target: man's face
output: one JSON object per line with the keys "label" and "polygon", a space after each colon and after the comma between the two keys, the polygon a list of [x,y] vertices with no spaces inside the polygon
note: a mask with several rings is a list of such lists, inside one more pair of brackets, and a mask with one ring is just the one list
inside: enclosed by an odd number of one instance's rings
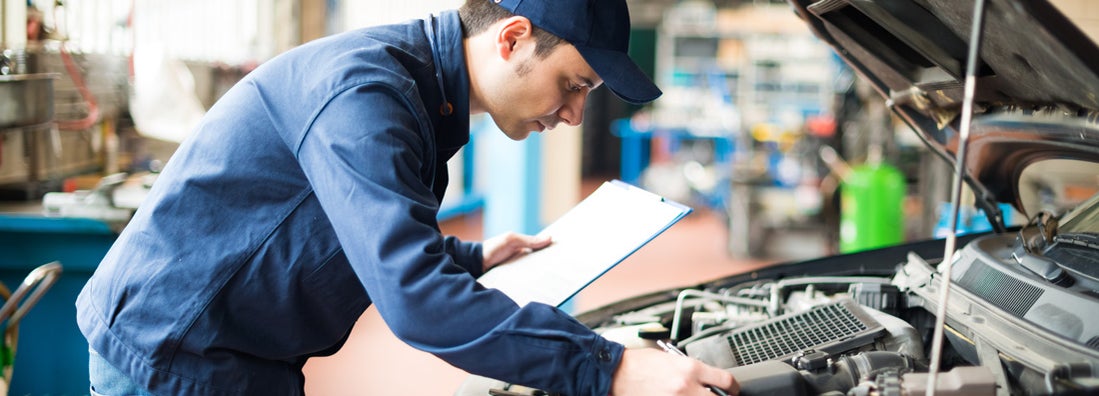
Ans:
{"label": "man's face", "polygon": [[498,74],[492,88],[485,93],[488,111],[499,128],[510,138],[517,141],[525,139],[530,133],[552,129],[562,122],[573,126],[581,124],[586,99],[591,90],[601,85],[602,81],[572,45],[562,43],[543,59],[529,51],[513,58],[509,68]]}

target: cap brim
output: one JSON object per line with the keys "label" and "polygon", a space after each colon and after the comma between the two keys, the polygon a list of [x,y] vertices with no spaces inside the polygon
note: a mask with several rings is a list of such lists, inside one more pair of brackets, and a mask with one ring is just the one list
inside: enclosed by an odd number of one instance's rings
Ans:
{"label": "cap brim", "polygon": [[661,96],[662,92],[652,81],[633,61],[627,54],[617,51],[576,46],[578,51],[603,81],[606,86],[618,97],[631,104],[644,104],[652,101]]}

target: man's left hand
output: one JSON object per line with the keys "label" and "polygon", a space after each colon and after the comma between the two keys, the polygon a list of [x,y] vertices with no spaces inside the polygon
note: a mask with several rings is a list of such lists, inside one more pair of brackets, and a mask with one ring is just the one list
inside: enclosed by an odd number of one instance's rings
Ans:
{"label": "man's left hand", "polygon": [[511,232],[493,237],[483,242],[483,268],[485,272],[498,265],[520,254],[527,253],[543,248],[549,245],[552,241],[549,236],[537,236],[527,235]]}

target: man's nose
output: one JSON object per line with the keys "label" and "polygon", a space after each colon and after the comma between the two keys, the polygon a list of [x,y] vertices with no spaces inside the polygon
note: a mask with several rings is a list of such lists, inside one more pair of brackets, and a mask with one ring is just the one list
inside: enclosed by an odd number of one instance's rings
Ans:
{"label": "man's nose", "polygon": [[583,120],[584,107],[587,96],[586,94],[578,94],[570,96],[565,104],[561,108],[558,113],[558,117],[566,124],[572,126],[577,126],[581,124]]}

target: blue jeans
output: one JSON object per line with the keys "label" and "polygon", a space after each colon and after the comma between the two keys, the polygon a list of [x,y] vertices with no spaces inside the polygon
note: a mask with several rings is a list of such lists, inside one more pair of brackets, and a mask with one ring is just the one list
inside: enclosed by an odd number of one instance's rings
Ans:
{"label": "blue jeans", "polygon": [[89,356],[90,392],[91,396],[151,396],[151,394],[141,386],[137,384],[125,374],[110,364],[100,355],[96,351],[89,349]]}

